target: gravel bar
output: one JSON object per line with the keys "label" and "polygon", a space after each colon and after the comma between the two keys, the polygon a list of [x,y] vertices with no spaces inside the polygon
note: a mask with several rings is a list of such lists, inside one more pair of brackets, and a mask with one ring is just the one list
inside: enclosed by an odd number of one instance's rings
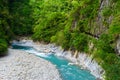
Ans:
{"label": "gravel bar", "polygon": [[0,58],[0,80],[63,80],[60,77],[59,73],[55,66],[56,65],[54,65],[47,61],[36,56],[32,54],[27,53],[23,51],[11,49],[9,49],[8,52],[8,56],[7,56]]}

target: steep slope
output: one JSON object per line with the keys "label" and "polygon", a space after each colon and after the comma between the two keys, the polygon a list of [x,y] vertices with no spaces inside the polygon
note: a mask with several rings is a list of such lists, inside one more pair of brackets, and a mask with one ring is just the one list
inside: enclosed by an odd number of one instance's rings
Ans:
{"label": "steep slope", "polygon": [[0,55],[4,55],[6,50],[7,50],[7,41],[11,38],[9,37],[13,34],[12,33],[10,29],[9,23],[8,22],[10,18],[8,7],[8,1],[6,0],[7,1],[1,0],[0,3]]}
{"label": "steep slope", "polygon": [[0,54],[1,54],[7,50],[7,45],[10,39],[11,39],[16,35],[28,35],[32,34],[32,30],[34,26],[34,32],[33,36],[32,36],[34,40],[43,41],[48,43],[51,42],[56,43],[56,44],[61,46],[65,50],[70,50],[74,53],[71,53],[76,57],[78,57],[78,53],[75,52],[84,52],[89,55],[92,55],[94,60],[96,60],[102,67],[105,71],[105,79],[108,80],[120,80],[120,56],[119,58],[120,50],[119,46],[120,30],[120,4],[119,6],[120,2],[119,0],[93,0],[95,1],[87,0],[37,0],[1,0],[0,3]]}
{"label": "steep slope", "polygon": [[[57,45],[61,45],[65,50],[69,50],[73,51],[73,56],[76,51],[80,52],[84,52],[90,54],[88,55],[92,55],[95,60],[102,66],[105,71],[105,79],[108,80],[118,80],[120,79],[119,74],[120,76],[120,59],[118,55],[117,56],[118,49],[115,47],[117,46],[116,42],[119,38],[120,31],[119,16],[119,5],[120,1],[118,0],[96,0],[92,1],[88,0],[65,0],[67,1],[59,0],[61,1],[53,0],[43,0],[39,1],[32,2],[38,5],[35,7],[34,16],[39,16],[34,25],[35,26],[34,31],[33,39],[41,41],[49,42],[53,42],[57,44]],[[77,54],[74,55],[77,57]]]}
{"label": "steep slope", "polygon": [[1,0],[0,3],[0,55],[4,55],[7,50],[7,45],[8,47],[9,40],[13,39],[15,36],[15,35],[19,36],[17,35],[23,36],[32,34],[32,22],[33,22],[31,14],[32,12],[32,8],[30,8],[29,1],[29,0]]}

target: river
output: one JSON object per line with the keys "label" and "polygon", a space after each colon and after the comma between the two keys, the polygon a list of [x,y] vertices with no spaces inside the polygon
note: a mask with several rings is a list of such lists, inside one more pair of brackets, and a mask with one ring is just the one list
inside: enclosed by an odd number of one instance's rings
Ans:
{"label": "river", "polygon": [[12,44],[13,49],[17,49],[22,50],[31,54],[34,54],[39,57],[49,61],[53,64],[57,66],[56,67],[58,70],[60,74],[62,79],[65,80],[96,80],[96,78],[91,74],[90,73],[88,70],[81,69],[80,67],[75,65],[70,65],[69,63],[71,62],[65,59],[66,58],[56,56],[52,53],[47,53],[47,54],[43,52],[38,51],[32,47],[28,46],[23,46],[16,44]]}

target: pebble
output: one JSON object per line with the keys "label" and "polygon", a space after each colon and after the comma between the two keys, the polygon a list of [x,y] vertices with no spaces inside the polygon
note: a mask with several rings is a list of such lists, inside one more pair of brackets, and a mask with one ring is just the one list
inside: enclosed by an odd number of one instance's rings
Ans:
{"label": "pebble", "polygon": [[63,80],[60,77],[60,75],[58,71],[54,65],[49,62],[45,60],[35,56],[36,55],[26,53],[26,52],[18,50],[10,49],[9,48],[8,53],[9,55],[5,57],[0,58],[0,80]]}

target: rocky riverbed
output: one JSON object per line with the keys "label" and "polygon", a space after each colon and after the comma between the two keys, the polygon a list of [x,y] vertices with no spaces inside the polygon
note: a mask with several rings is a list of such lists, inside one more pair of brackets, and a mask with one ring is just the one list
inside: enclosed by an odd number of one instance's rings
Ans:
{"label": "rocky riverbed", "polygon": [[22,51],[11,49],[8,50],[8,55],[4,57],[1,57],[0,60],[0,80],[61,80],[59,73],[55,66],[49,62],[38,57],[32,54],[27,53]]}
{"label": "rocky riverbed", "polygon": [[[48,53],[54,53],[55,55],[63,57],[71,61],[72,63],[69,64],[75,65],[73,64],[81,66],[83,69],[86,69],[90,71],[92,75],[93,74],[97,79],[98,80],[104,80],[104,73],[105,73],[103,69],[102,69],[100,65],[98,65],[98,63],[93,59],[92,58],[92,54],[91,56],[84,53],[79,53],[77,58],[76,58],[73,56],[71,51],[65,51],[59,46],[57,46],[53,44],[42,44],[39,42],[34,42],[31,40],[25,39],[27,40],[23,39],[19,41],[19,43],[24,43],[19,45],[25,46],[23,45],[28,46],[35,48],[37,51],[40,51]],[[18,42],[15,41],[12,42],[16,44]]]}
{"label": "rocky riverbed", "polygon": [[63,57],[71,61],[73,63],[69,63],[73,65],[77,65],[81,66],[81,68],[89,70],[91,73],[92,74],[96,77],[97,80],[104,80],[104,73],[105,73],[101,66],[92,58],[92,55],[88,55],[85,53],[80,53],[79,51],[78,56],[77,58],[73,56],[71,51],[65,51],[59,46],[57,46],[53,44],[47,44],[47,45],[39,43],[33,43],[33,47],[39,51],[47,52],[51,52],[56,54],[55,55]]}

